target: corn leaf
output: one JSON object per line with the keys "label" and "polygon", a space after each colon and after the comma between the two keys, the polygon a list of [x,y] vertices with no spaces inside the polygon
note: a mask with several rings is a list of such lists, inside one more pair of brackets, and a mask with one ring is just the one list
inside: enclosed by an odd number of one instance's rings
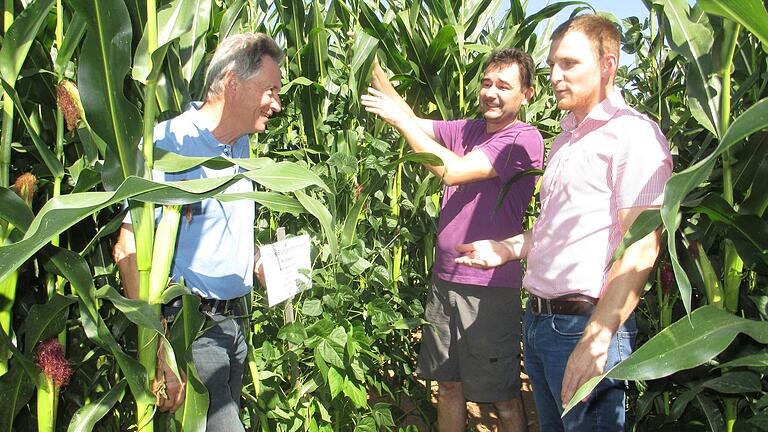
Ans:
{"label": "corn leaf", "polygon": [[762,1],[756,0],[700,0],[696,3],[706,12],[717,15],[738,23],[742,25],[759,39],[768,50],[768,13]]}
{"label": "corn leaf", "polygon": [[768,271],[768,224],[758,216],[752,215],[739,215],[723,198],[716,194],[710,194],[693,210],[706,215],[713,221],[727,228],[726,237],[733,241],[740,255],[749,265],[758,265],[762,273]]}
{"label": "corn leaf", "polygon": [[251,192],[249,193],[237,193],[223,194],[216,196],[216,199],[223,202],[243,199],[252,200],[268,208],[273,211],[298,215],[305,212],[304,208],[296,198],[272,192]]}
{"label": "corn leaf", "polygon": [[87,32],[81,48],[78,71],[78,82],[82,103],[91,128],[108,146],[105,164],[104,186],[108,189],[115,189],[127,176],[140,174],[144,167],[138,147],[141,130],[141,118],[137,109],[126,97],[123,84],[130,67],[132,30],[130,17],[125,3],[119,0],[72,0],[71,4],[87,22]]}
{"label": "corn leaf", "polygon": [[89,192],[64,195],[53,198],[46,203],[32,222],[23,240],[7,246],[0,247],[0,280],[14,270],[57,235],[89,215],[110,205],[132,198],[140,201],[167,204],[181,204],[195,202],[223,191],[228,185],[242,178],[248,178],[279,191],[289,192],[311,184],[325,185],[317,176],[304,168],[288,162],[281,162],[256,170],[233,176],[165,183],[158,183],[137,177],[130,177],[113,192]]}
{"label": "corn leaf", "polygon": [[[127,378],[132,391],[137,400],[143,400],[148,403],[154,398],[143,384],[146,380],[146,373],[143,367],[133,359],[125,354],[99,314],[95,288],[89,266],[83,257],[76,253],[66,249],[48,246],[44,252],[50,261],[44,266],[49,273],[59,275],[70,281],[74,291],[78,294],[78,301],[81,324],[87,335],[94,342],[112,352],[117,361],[119,366]],[[27,232],[27,225],[16,226],[22,231]],[[44,331],[36,332],[33,328],[33,333],[44,334]],[[30,341],[40,337],[32,336]],[[0,275],[1,281],[5,275]],[[1,253],[4,248],[0,248]]]}
{"label": "corn leaf", "polygon": [[338,242],[334,228],[333,217],[326,207],[318,200],[300,191],[295,192],[297,198],[304,208],[319,221],[326,240],[330,247],[331,253],[335,257],[338,252]]}
{"label": "corn leaf", "polygon": [[739,367],[764,368],[768,367],[768,352],[761,352],[761,353],[744,356],[740,358],[727,362],[717,366],[717,368],[724,368],[731,369]]}
{"label": "corn leaf", "polygon": [[630,228],[625,234],[614,255],[612,260],[617,260],[621,257],[628,247],[632,245],[635,242],[643,238],[661,226],[661,215],[659,209],[650,209],[641,213]]}
{"label": "corn leaf", "polygon": [[151,329],[164,337],[164,330],[160,322],[156,319],[152,309],[152,305],[140,300],[129,299],[120,295],[112,286],[105,286],[96,291],[96,299],[107,299],[132,322],[138,326]]}
{"label": "corn leaf", "polygon": [[162,66],[169,44],[182,37],[189,32],[198,13],[198,0],[174,0],[157,12],[157,47],[151,54],[148,49],[148,36],[145,31],[136,50],[132,72],[132,78],[144,84],[153,72],[157,73]]}
{"label": "corn leaf", "polygon": [[75,13],[71,20],[64,36],[62,45],[57,52],[55,62],[55,71],[60,74],[63,75],[66,70],[67,64],[71,59],[82,39],[86,30],[86,23],[82,16],[78,13]]}
{"label": "corn leaf", "polygon": [[0,76],[13,88],[29,51],[40,28],[46,21],[49,11],[54,4],[54,0],[35,0],[24,8],[4,35],[0,52]]}
{"label": "corn leaf", "polygon": [[48,146],[44,143],[31,123],[29,118],[23,109],[23,105],[19,99],[17,93],[9,83],[2,79],[0,81],[7,97],[10,97],[14,102],[14,106],[19,114],[36,149],[42,160],[45,164],[51,174],[56,177],[62,177],[64,174],[64,169],[61,163]]}
{"label": "corn leaf", "polygon": [[662,220],[667,232],[668,239],[667,243],[675,275],[684,305],[687,311],[691,311],[691,296],[692,288],[689,280],[677,257],[675,234],[679,221],[679,212],[683,201],[691,190],[697,187],[708,178],[719,156],[751,134],[764,129],[768,128],[768,122],[764,119],[768,118],[768,98],[764,98],[752,106],[733,121],[714,151],[698,162],[678,173],[673,174],[666,184],[664,202],[661,212]]}
{"label": "corn leaf", "polygon": [[96,291],[88,264],[80,255],[66,249],[52,247],[46,251],[54,268],[48,270],[69,280],[78,296],[80,315],[80,321],[86,334],[90,340],[111,352],[127,380],[133,394],[137,401],[142,401],[146,404],[152,403],[154,397],[145,386],[147,371],[133,358],[127,355],[112,334],[98,311],[98,303],[96,297]]}
{"label": "corn leaf", "polygon": [[0,188],[0,219],[4,220],[25,231],[32,222],[34,215],[28,205],[14,192],[7,188]]}
{"label": "corn leaf", "polygon": [[15,418],[18,414],[26,405],[33,395],[35,387],[35,383],[18,363],[17,358],[13,357],[10,362],[10,369],[2,376],[0,376],[0,392],[3,396],[4,401],[2,410],[0,410],[0,431],[9,432],[16,430],[13,426]]}
{"label": "corn leaf", "polygon": [[698,366],[712,359],[730,345],[737,335],[743,333],[763,344],[768,343],[768,323],[741,318],[714,306],[703,306],[664,329],[639,348],[628,358],[615,366],[611,370],[588,381],[576,392],[563,414],[568,412],[597,386],[600,381],[606,377],[622,380],[649,380],[663,378],[676,372]]}
{"label": "corn leaf", "polygon": [[119,382],[112,387],[102,396],[94,402],[88,403],[83,406],[75,412],[70,421],[67,432],[88,432],[93,430],[98,421],[102,419],[115,405],[123,396],[127,382],[125,379]]}
{"label": "corn leaf", "polygon": [[70,306],[78,301],[76,298],[63,296],[55,292],[46,304],[36,304],[31,307],[29,314],[23,325],[23,333],[25,337],[25,345],[26,349],[30,354],[36,346],[38,342],[56,336],[65,329]]}
{"label": "corn leaf", "polygon": [[[183,76],[187,83],[192,83],[202,61],[206,53],[206,35],[210,27],[211,10],[213,4],[212,0],[194,0],[192,7],[195,12],[189,30],[182,35],[179,40],[180,55],[182,64]],[[220,33],[221,38],[228,36],[229,31]],[[229,13],[232,6],[229,6],[226,12]]]}
{"label": "corn leaf", "polygon": [[175,416],[176,420],[181,423],[181,430],[199,432],[205,432],[206,418],[209,402],[208,392],[200,379],[195,367],[190,347],[205,323],[205,318],[199,310],[200,297],[193,295],[184,295],[182,302],[182,310],[170,329],[170,340],[176,353],[184,353],[182,363],[187,379],[187,386],[185,400]]}

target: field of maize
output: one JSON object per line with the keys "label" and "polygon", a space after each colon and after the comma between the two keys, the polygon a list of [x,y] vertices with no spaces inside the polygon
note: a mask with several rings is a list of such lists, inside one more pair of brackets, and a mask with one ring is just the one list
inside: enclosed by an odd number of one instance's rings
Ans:
{"label": "field of maize", "polygon": [[[203,320],[185,286],[166,287],[174,219],[153,223],[154,207],[163,206],[178,218],[178,206],[205,198],[230,199],[221,193],[233,179],[205,179],[181,186],[151,181],[152,168],[172,171],[200,163],[157,153],[138,143],[151,141],[153,124],[178,114],[188,102],[201,99],[205,67],[219,40],[234,32],[259,31],[273,36],[284,49],[282,111],[271,119],[267,133],[252,136],[248,176],[256,182],[257,244],[272,243],[277,227],[313,238],[313,288],[294,298],[295,320],[286,323],[283,306],[268,308],[263,290],[254,290],[250,305],[249,356],[240,414],[248,431],[417,431],[403,419],[416,416],[428,425],[436,421],[429,388],[413,374],[434,246],[442,183],[420,166],[435,156],[413,153],[392,129],[360,108],[375,55],[419,116],[441,120],[476,116],[478,91],[486,57],[495,47],[518,47],[532,54],[537,64],[534,97],[521,116],[539,128],[548,143],[558,132],[561,113],[554,104],[545,61],[557,13],[592,11],[587,1],[561,1],[527,14],[525,0],[4,0],[0,66],[2,105],[0,159],[0,431],[101,431],[204,430],[207,395],[190,367],[189,345]],[[629,103],[662,125],[675,159],[675,173],[668,184],[663,208],[643,214],[624,239],[624,246],[662,224],[663,250],[638,308],[639,350],[609,375],[632,381],[628,419],[633,430],[676,431],[768,431],[768,13],[762,0],[642,0],[648,12],[641,17],[613,17],[622,29],[622,55],[634,60],[620,69],[617,83]],[[110,252],[128,200],[135,221],[142,288],[140,301],[124,298]],[[153,377],[159,342],[171,353],[189,381],[185,404],[173,415],[155,412],[149,377]],[[160,321],[160,304],[185,294],[184,313],[166,332]],[[523,225],[530,227],[539,209],[535,196]]]}

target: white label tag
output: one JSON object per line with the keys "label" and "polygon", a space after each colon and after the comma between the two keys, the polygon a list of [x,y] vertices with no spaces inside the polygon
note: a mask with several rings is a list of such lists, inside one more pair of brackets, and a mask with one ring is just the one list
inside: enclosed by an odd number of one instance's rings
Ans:
{"label": "white label tag", "polygon": [[309,235],[302,235],[271,244],[263,245],[259,247],[267,289],[268,302],[270,307],[292,297],[302,291],[311,288],[311,278],[310,239]]}

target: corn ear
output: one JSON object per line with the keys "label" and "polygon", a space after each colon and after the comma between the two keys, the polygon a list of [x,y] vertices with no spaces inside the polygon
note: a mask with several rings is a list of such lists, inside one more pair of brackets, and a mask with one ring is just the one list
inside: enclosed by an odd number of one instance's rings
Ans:
{"label": "corn ear", "polygon": [[149,295],[147,299],[150,303],[156,303],[161,296],[168,284],[168,276],[170,273],[180,218],[181,209],[181,205],[164,205],[162,215],[156,231],[152,258],[152,265],[150,275],[150,284]]}
{"label": "corn ear", "polygon": [[700,243],[695,243],[698,250],[698,256],[697,263],[702,276],[704,287],[708,300],[709,304],[722,308],[724,307],[724,302],[723,289],[716,271]]}

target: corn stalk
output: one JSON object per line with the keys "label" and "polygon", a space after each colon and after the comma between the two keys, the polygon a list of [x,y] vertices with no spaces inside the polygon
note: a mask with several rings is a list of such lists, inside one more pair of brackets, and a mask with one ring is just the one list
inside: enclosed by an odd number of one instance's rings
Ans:
{"label": "corn stalk", "polygon": [[[2,133],[0,145],[0,187],[10,187],[10,182],[11,145],[13,134],[13,119],[14,107],[13,102],[9,96],[3,97],[2,129]],[[14,21],[14,4],[13,0],[4,0],[3,13],[3,23],[4,35],[7,37],[10,28]],[[5,241],[4,230],[0,231],[1,238]],[[3,79],[9,79],[4,76]]]}
{"label": "corn stalk", "polygon": [[[720,108],[720,131],[727,131],[730,124],[731,108],[731,71],[740,28],[739,24],[729,21],[724,21],[725,35],[722,48],[721,61],[721,67],[719,73],[722,85]],[[723,276],[724,306],[726,310],[732,313],[737,313],[744,263],[730,238],[724,240],[724,263]],[[723,176],[723,197],[729,205],[734,206],[734,190],[732,150],[728,149],[722,154]],[[724,400],[725,410],[724,415],[728,432],[732,432],[737,419],[738,407],[738,398],[729,397]]]}
{"label": "corn stalk", "polygon": [[[722,63],[719,73],[722,84],[720,111],[720,129],[724,131],[730,126],[731,108],[731,71],[740,28],[739,24],[727,21],[724,23],[725,35],[722,51]],[[734,314],[738,310],[739,291],[743,275],[742,271],[744,264],[730,239],[725,241],[724,287],[725,297],[725,309]],[[722,154],[723,173],[723,197],[729,205],[734,205],[734,181],[732,172],[733,168],[732,150],[729,149]]]}
{"label": "corn stalk", "polygon": [[[172,257],[172,251],[163,251],[166,255],[155,255],[154,246],[173,249],[173,243],[153,243],[155,227],[154,220],[154,204],[145,201],[140,208],[141,216],[133,225],[135,229],[136,255],[139,278],[139,299],[152,304],[158,287],[152,285],[153,258]],[[153,132],[156,104],[157,73],[158,67],[153,67],[145,87],[143,122],[143,135],[144,177],[151,180],[152,176],[154,143]],[[138,354],[140,362],[147,372],[147,385],[150,389],[156,372],[158,342],[154,331],[139,325],[138,330]],[[157,13],[155,0],[146,0],[147,20],[145,34],[147,41],[147,51],[150,56],[157,48]],[[143,420],[147,414],[152,412],[153,407],[140,405],[137,399],[137,412],[139,431],[152,432],[154,423]],[[152,310],[153,318],[160,321],[160,305],[153,305]],[[173,225],[173,216],[163,211],[163,219],[170,218],[164,226]],[[163,281],[166,285],[170,267],[169,262]],[[178,209],[176,209],[175,227],[178,228]],[[163,236],[171,236],[169,232]],[[158,277],[153,279],[157,283]],[[157,235],[161,235],[159,229]]]}
{"label": "corn stalk", "polygon": [[[46,377],[44,385],[37,388],[38,431],[54,431],[58,409],[59,388],[55,386],[50,378]],[[64,142],[64,117],[61,107],[57,105],[56,118],[55,153],[57,160],[64,162],[63,146]],[[56,0],[56,16],[55,39],[56,48],[60,50],[63,44],[63,6],[61,0]],[[49,298],[57,291],[64,295],[62,279],[49,273],[46,277],[47,290]],[[52,196],[55,198],[61,194],[61,185],[63,178],[63,173],[54,173]],[[58,339],[64,352],[66,353],[67,333],[65,329],[58,335]],[[60,244],[60,236],[56,235],[51,240],[51,245],[57,248]],[[63,71],[56,67],[55,74],[60,83],[64,78]]]}
{"label": "corn stalk", "polygon": [[[6,91],[3,98],[2,130],[0,134],[0,187],[10,187],[11,146],[13,138],[14,109],[18,109],[11,93],[15,93],[14,87],[25,59],[34,39],[43,23],[53,0],[39,0],[30,4],[16,17],[14,13],[14,4],[12,0],[5,0],[3,12],[3,25],[5,33],[2,47],[0,51],[0,76],[3,81],[3,87]],[[11,311],[15,299],[18,274],[14,272],[5,277],[0,277],[0,295],[7,299],[0,311],[0,325],[8,335],[12,335],[11,322]],[[0,223],[0,246],[6,245],[14,228],[11,224],[3,219]],[[0,376],[7,372],[7,363],[8,351],[3,345],[0,349]]]}
{"label": "corn stalk", "polygon": [[[0,187],[10,187],[10,171],[11,147],[13,132],[13,114],[14,108],[12,99],[6,95],[2,102],[2,131],[0,137]],[[0,326],[6,334],[11,335],[10,331],[12,308],[14,302],[18,273],[15,272],[8,277],[0,280],[0,295],[7,299],[7,305],[0,310]],[[14,19],[14,4],[12,0],[4,0],[3,15],[3,23],[4,33],[7,37],[8,31]],[[0,221],[0,246],[5,245],[12,229],[6,221]],[[7,372],[8,350],[3,344],[0,348],[0,377]]]}

